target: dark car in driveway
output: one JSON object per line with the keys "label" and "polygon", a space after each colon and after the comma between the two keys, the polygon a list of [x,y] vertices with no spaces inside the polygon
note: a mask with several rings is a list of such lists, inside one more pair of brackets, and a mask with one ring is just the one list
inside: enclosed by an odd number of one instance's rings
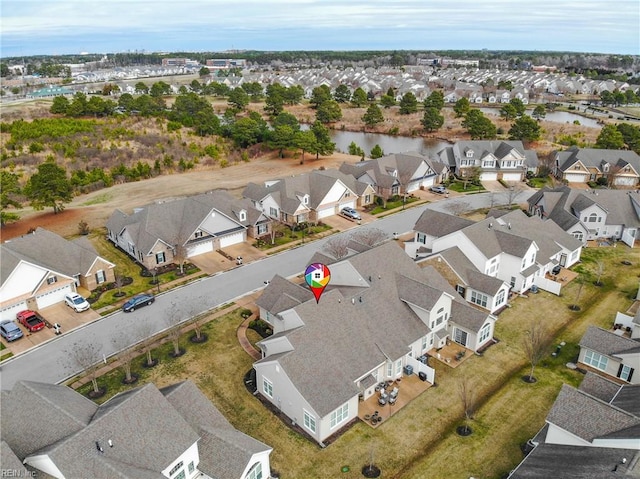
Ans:
{"label": "dark car in driveway", "polygon": [[144,293],[144,294],[137,295],[125,302],[122,308],[124,312],[130,312],[140,307],[152,304],[156,300],[153,294]]}
{"label": "dark car in driveway", "polygon": [[23,337],[23,333],[22,331],[15,322],[10,320],[7,320],[0,323],[0,335],[4,338],[9,342],[16,340]]}

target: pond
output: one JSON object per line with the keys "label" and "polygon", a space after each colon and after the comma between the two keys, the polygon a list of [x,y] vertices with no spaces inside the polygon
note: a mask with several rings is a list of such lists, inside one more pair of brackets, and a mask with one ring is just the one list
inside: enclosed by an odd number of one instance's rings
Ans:
{"label": "pond", "polygon": [[[557,111],[555,112],[547,112],[544,120],[556,123],[572,123],[576,121],[580,122],[580,125],[592,128],[602,128],[598,121],[593,119],[584,117],[580,115],[573,113],[561,111]],[[499,116],[499,108],[479,108],[486,116]],[[527,110],[527,114],[531,116],[532,110]]]}
{"label": "pond", "polygon": [[430,139],[419,137],[411,137],[395,136],[384,134],[331,130],[330,133],[333,141],[336,145],[336,151],[348,153],[349,144],[353,142],[364,150],[365,154],[368,156],[372,148],[379,145],[386,155],[411,151],[416,151],[426,156],[433,156],[444,148],[452,144],[442,140]]}

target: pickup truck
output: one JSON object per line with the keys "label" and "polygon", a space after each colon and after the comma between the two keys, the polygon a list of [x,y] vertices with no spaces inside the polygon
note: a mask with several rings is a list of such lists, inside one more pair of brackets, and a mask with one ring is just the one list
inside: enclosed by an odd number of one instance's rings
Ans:
{"label": "pickup truck", "polygon": [[29,310],[25,310],[20,312],[16,314],[16,319],[31,332],[35,332],[44,329],[45,325],[44,320],[41,315],[33,311]]}

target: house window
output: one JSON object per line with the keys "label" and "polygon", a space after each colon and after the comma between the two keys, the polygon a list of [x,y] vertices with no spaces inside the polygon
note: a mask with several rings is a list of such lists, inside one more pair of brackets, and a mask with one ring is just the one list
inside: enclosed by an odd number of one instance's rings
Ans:
{"label": "house window", "polygon": [[603,371],[607,368],[608,358],[598,353],[588,350],[585,355],[584,363],[589,365],[595,368]]}
{"label": "house window", "polygon": [[182,468],[184,464],[183,461],[181,461],[175,465],[169,472],[169,475],[172,476],[180,469]]}
{"label": "house window", "polygon": [[273,217],[277,218],[278,216],[278,209],[273,207],[270,207],[270,213],[269,213],[271,217]]}
{"label": "house window", "polygon": [[511,288],[515,288],[516,283],[516,279],[515,277],[511,277],[510,282],[510,284]]}
{"label": "house window", "polygon": [[596,222],[598,221],[596,213],[591,213],[588,218],[588,222]]}
{"label": "house window", "polygon": [[303,203],[304,205],[308,205],[308,200],[309,200],[308,196],[304,196],[303,199]]}
{"label": "house window", "polygon": [[304,411],[303,425],[309,430],[314,433],[316,432],[316,421],[315,417],[310,414],[306,411],[302,410]]}
{"label": "house window", "polygon": [[487,295],[474,291],[472,291],[470,301],[475,304],[479,305],[486,308],[487,304],[487,299],[488,299]]}
{"label": "house window", "polygon": [[239,212],[239,221],[246,221],[246,213],[244,210]]}
{"label": "house window", "polygon": [[100,284],[106,281],[106,276],[104,271],[102,270],[100,270],[95,273],[95,276],[97,284]]}
{"label": "house window", "polygon": [[489,338],[491,329],[491,325],[490,323],[486,323],[481,329],[479,333],[479,336],[478,343],[481,344]]}
{"label": "house window", "polygon": [[393,364],[391,361],[387,361],[386,366],[386,375],[387,377],[391,377],[393,374]]}
{"label": "house window", "polygon": [[396,375],[400,375],[402,371],[402,359],[400,359],[396,361],[396,365],[395,369],[396,369],[395,373]]}
{"label": "house window", "polygon": [[190,474],[194,472],[195,468],[194,462],[192,460],[188,465],[188,471]]}
{"label": "house window", "polygon": [[579,231],[575,231],[570,234],[575,238],[580,241],[583,241],[583,232]]}
{"label": "house window", "polygon": [[203,231],[199,230],[197,231],[196,231],[194,235],[196,239],[199,238],[203,237]]}
{"label": "house window", "polygon": [[271,382],[266,378],[263,378],[263,392],[268,396],[273,399],[273,386]]}
{"label": "house window", "polygon": [[349,415],[349,405],[350,404],[346,403],[331,413],[330,418],[330,428],[333,428],[347,419]]}
{"label": "house window", "polygon": [[625,381],[630,382],[634,371],[634,368],[624,364],[621,364],[619,370],[617,377]]}
{"label": "house window", "polygon": [[577,249],[576,251],[572,252],[571,257],[570,257],[572,262],[576,260],[578,256],[579,252]]}
{"label": "house window", "polygon": [[156,253],[155,257],[156,261],[157,264],[161,264],[165,262],[166,260],[165,256],[165,252],[158,252],[160,253]]}
{"label": "house window", "polygon": [[419,243],[426,244],[426,235],[422,233],[417,233],[417,242]]}
{"label": "house window", "polygon": [[423,336],[421,339],[421,351],[424,352],[427,350],[428,338],[428,336]]}
{"label": "house window", "polygon": [[496,306],[500,305],[505,301],[506,293],[504,289],[498,293],[498,294],[496,298],[495,303]]}
{"label": "house window", "polygon": [[436,326],[441,324],[444,320],[446,315],[444,311],[444,308],[440,308],[437,313],[436,324]]}
{"label": "house window", "polygon": [[371,195],[365,195],[365,203],[367,203],[367,204],[371,202]]}
{"label": "house window", "polygon": [[261,224],[257,225],[257,234],[260,235],[266,234],[268,230],[268,225],[266,224]]}
{"label": "house window", "polygon": [[57,282],[57,277],[55,276],[51,276],[47,278],[47,284],[53,284]]}
{"label": "house window", "polygon": [[246,479],[262,479],[263,476],[262,471],[262,464],[263,463],[259,462],[252,466],[246,476],[245,475]]}

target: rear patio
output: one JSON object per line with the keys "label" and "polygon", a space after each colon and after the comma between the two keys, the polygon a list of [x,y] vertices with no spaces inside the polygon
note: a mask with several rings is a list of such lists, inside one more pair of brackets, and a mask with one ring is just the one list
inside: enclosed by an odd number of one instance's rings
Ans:
{"label": "rear patio", "polygon": [[432,349],[427,352],[427,355],[443,363],[452,368],[456,368],[466,360],[473,356],[474,352],[471,350],[457,343],[448,340],[446,345],[439,349]]}
{"label": "rear patio", "polygon": [[[380,405],[378,402],[380,395],[379,391],[375,393],[365,401],[360,401],[358,416],[362,421],[375,428],[417,397],[432,386],[430,382],[421,380],[416,373],[408,376],[406,375],[399,379],[393,382],[386,388],[387,394],[391,392],[395,386],[399,389],[396,402],[393,405],[388,402],[384,405]],[[377,421],[374,425],[370,418],[378,411],[378,416],[383,421]]]}

